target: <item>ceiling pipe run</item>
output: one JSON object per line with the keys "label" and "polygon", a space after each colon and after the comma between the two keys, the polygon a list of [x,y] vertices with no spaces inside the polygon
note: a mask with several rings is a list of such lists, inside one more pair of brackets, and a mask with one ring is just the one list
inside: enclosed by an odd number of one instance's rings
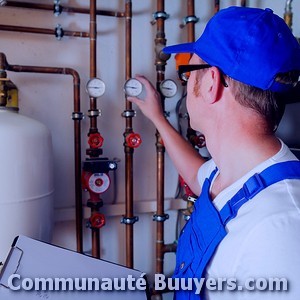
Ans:
{"label": "ceiling pipe run", "polygon": [[[13,7],[24,8],[41,10],[54,11],[54,5],[43,4],[39,3],[33,3],[14,1],[4,1],[7,3],[3,3],[2,6]],[[71,7],[60,5],[59,6],[59,11],[61,12],[74,13],[86,14],[90,14],[90,9],[87,8]],[[123,12],[119,12],[104,10],[97,10],[96,8],[96,15],[108,16],[115,17],[124,17],[124,13]]]}
{"label": "ceiling pipe run", "polygon": [[39,34],[52,35],[56,37],[56,38],[60,40],[63,36],[76,37],[87,38],[89,37],[89,33],[85,32],[81,32],[75,31],[64,30],[59,26],[58,26],[54,29],[38,28],[21,26],[7,25],[0,24],[0,30],[5,31],[17,32],[30,33]]}
{"label": "ceiling pipe run", "polygon": [[77,248],[77,252],[83,253],[82,230],[82,200],[81,177],[81,121],[84,115],[80,111],[80,78],[78,73],[75,69],[68,68],[36,66],[10,65],[7,61],[6,57],[4,53],[0,53],[0,69],[14,72],[33,73],[53,74],[70,75],[73,77],[73,91],[74,95],[73,106],[74,111],[72,114],[72,118],[74,121],[74,150],[75,158],[74,156],[75,172],[75,194],[76,216],[76,228]]}

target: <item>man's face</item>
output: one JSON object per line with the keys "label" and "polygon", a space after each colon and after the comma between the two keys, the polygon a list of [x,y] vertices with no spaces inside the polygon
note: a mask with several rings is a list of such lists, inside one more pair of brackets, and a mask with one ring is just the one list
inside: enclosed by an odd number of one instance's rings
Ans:
{"label": "man's face", "polygon": [[[190,119],[190,124],[193,129],[202,131],[199,127],[200,127],[199,120],[202,119],[201,114],[201,110],[203,115],[203,109],[201,109],[202,105],[201,104],[203,99],[201,91],[201,76],[202,72],[205,72],[205,70],[201,70],[199,71],[191,71],[190,74],[187,85],[187,99],[186,104]],[[202,64],[204,63],[198,56],[194,54],[190,60],[189,64]]]}

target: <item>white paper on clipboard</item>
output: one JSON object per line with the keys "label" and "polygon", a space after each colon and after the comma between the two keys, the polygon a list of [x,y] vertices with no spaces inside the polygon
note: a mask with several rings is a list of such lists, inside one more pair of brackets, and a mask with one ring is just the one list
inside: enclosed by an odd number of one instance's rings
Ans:
{"label": "white paper on clipboard", "polygon": [[117,300],[144,300],[149,299],[147,290],[133,289],[107,291],[99,290],[78,290],[74,289],[65,291],[33,290],[28,291],[23,289],[16,291],[9,289],[8,284],[8,279],[12,274],[16,274],[20,275],[20,279],[16,278],[14,282],[14,286],[20,285],[23,278],[29,278],[33,280],[36,278],[48,278],[52,279],[57,278],[70,279],[75,280],[75,278],[96,278],[100,281],[105,278],[132,278],[137,279],[144,275],[142,272],[109,262],[97,259],[72,251],[32,239],[25,236],[18,236],[13,243],[11,250],[5,262],[0,274],[0,299],[11,300],[36,300],[40,299],[57,300]]}

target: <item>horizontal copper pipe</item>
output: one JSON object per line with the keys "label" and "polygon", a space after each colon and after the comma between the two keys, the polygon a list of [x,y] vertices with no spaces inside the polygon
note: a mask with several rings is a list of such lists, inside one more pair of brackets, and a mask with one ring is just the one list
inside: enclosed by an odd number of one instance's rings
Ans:
{"label": "horizontal copper pipe", "polygon": [[163,247],[163,253],[177,252],[176,251],[177,247],[177,243],[173,242],[175,243],[169,244],[164,244]]}
{"label": "horizontal copper pipe", "polygon": [[[55,36],[55,30],[53,29],[40,28],[28,27],[20,26],[6,25],[0,24],[0,30],[6,31],[21,32],[27,33],[46,34]],[[85,32],[67,31],[65,29],[63,34],[64,36],[79,37],[87,38],[89,37],[89,33]]]}
{"label": "horizontal copper pipe", "polygon": [[[7,1],[7,3],[5,6],[34,9],[45,10],[54,11],[54,7],[53,5],[43,4],[39,4],[23,2],[13,1]],[[71,7],[61,6],[63,12],[75,13],[88,14],[91,12],[88,8],[83,8]],[[96,14],[99,15],[105,16],[120,17],[124,17],[124,13],[122,12],[117,12],[105,10],[96,10]]]}

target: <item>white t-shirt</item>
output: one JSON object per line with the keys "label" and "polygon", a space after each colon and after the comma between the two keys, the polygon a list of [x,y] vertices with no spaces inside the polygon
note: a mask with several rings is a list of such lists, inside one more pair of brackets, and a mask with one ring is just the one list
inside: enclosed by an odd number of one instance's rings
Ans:
{"label": "white t-shirt", "polygon": [[[300,299],[300,180],[284,180],[268,187],[246,203],[239,210],[237,216],[228,223],[226,227],[228,234],[219,245],[206,270],[205,278],[210,280],[212,290],[206,289],[206,300],[245,300],[252,299],[275,300],[279,299],[292,300]],[[239,190],[249,177],[262,171],[270,165],[280,162],[297,159],[290,151],[287,146],[282,143],[281,150],[271,158],[260,164],[240,179],[224,190],[212,201],[219,211],[229,199]],[[287,284],[288,290],[279,292],[264,290],[248,291],[244,284],[249,283],[250,288],[255,287],[259,283],[259,289],[264,289],[267,282],[271,288],[271,278],[282,279],[281,289],[285,289]],[[214,161],[210,160],[199,169],[198,176],[199,183],[202,185],[204,181],[216,167]],[[224,282],[222,291],[216,290],[221,286],[222,278],[233,280],[229,282],[229,288],[234,288],[236,279],[238,285],[243,286],[243,291],[228,291]],[[219,286],[213,284],[219,280]]]}

